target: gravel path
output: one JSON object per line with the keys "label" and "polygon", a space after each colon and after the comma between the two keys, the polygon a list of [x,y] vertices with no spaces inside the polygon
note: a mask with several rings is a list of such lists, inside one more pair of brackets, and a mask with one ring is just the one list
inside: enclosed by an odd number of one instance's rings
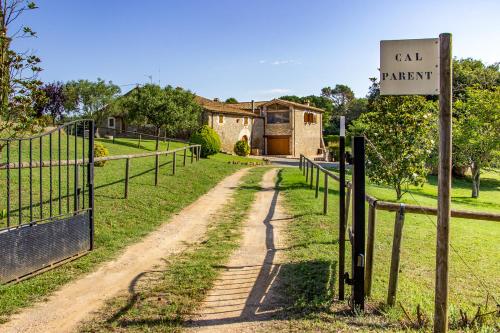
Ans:
{"label": "gravel path", "polygon": [[172,219],[150,234],[141,241],[128,247],[118,258],[103,265],[94,272],[64,286],[45,301],[23,310],[19,314],[13,315],[10,321],[0,326],[0,332],[4,333],[21,332],[25,333],[32,332],[56,332],[61,333],[75,331],[80,321],[102,306],[107,299],[128,288],[138,276],[162,264],[162,259],[185,249],[189,244],[198,240],[203,236],[210,221],[210,217],[216,213],[232,195],[235,189],[248,169],[243,169],[226,178],[210,191],[176,215]]}

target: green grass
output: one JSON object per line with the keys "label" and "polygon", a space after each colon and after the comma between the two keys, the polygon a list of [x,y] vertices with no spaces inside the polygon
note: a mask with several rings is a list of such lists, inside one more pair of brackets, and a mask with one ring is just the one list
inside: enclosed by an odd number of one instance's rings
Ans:
{"label": "green grass", "polygon": [[[452,184],[452,209],[468,210],[475,211],[500,212],[500,170],[488,169],[481,172],[481,186],[479,198],[475,199],[471,197],[471,193],[472,185],[469,177],[458,179],[453,177]],[[409,193],[406,193],[399,202],[410,204],[418,204],[425,206],[436,207],[437,203],[437,176],[429,176],[427,182],[422,186],[409,186]],[[386,186],[370,184],[367,180],[367,193],[376,197],[380,200],[396,202],[396,195],[394,190]],[[338,173],[336,168],[331,171]],[[350,180],[350,175],[346,177]]]}
{"label": "green grass", "polygon": [[212,288],[221,268],[217,268],[225,264],[234,250],[238,247],[241,236],[241,225],[251,206],[263,173],[269,169],[263,168],[253,168],[244,178],[242,183],[236,190],[232,198],[213,219],[204,240],[182,254],[169,258],[169,264],[158,272],[142,277],[135,287],[133,292],[124,294],[109,301],[105,307],[99,311],[99,315],[83,325],[82,332],[119,332],[123,331],[132,332],[176,332],[181,330],[182,324],[186,317],[191,314],[204,298],[207,292]]}
{"label": "green grass", "polygon": [[[114,257],[127,245],[137,241],[210,189],[223,178],[239,169],[241,165],[229,163],[234,157],[218,154],[207,159],[203,159],[198,163],[190,164],[189,158],[186,167],[182,167],[182,158],[177,158],[177,176],[171,176],[172,156],[160,157],[159,185],[154,187],[154,157],[131,160],[129,199],[124,199],[124,183],[125,161],[110,161],[103,167],[95,169],[95,250],[79,259],[20,283],[0,286],[0,321],[7,319],[10,314],[43,298],[80,275],[92,271],[97,265]],[[121,143],[113,144],[103,139],[111,154],[128,154],[146,151],[135,147]],[[5,170],[0,175],[0,186],[2,190],[0,200],[0,209],[5,203]],[[25,182],[27,178],[23,171],[22,189],[25,194],[30,188]],[[47,175],[48,171],[44,167],[44,193],[48,193]],[[28,195],[23,194],[23,205],[27,204]],[[23,214],[26,220],[29,214],[25,208]],[[155,144],[151,141],[144,143],[146,147]],[[44,211],[47,216],[48,204],[44,204]],[[1,219],[0,224],[5,226],[5,219]],[[14,198],[18,195],[12,188]],[[35,203],[39,199],[35,194]]]}
{"label": "green grass", "polygon": [[[343,307],[332,303],[332,296],[337,295],[338,221],[338,182],[330,182],[330,202],[328,216],[322,215],[322,192],[319,199],[314,199],[314,192],[306,186],[305,179],[299,170],[287,168],[282,171],[281,188],[285,194],[287,208],[296,219],[289,227],[289,247],[288,258],[294,265],[284,272],[285,287],[292,303],[289,311],[294,321],[294,328],[302,327],[305,331],[346,329],[354,325],[364,330],[385,329],[397,330],[399,321],[403,319],[403,313],[399,307],[391,309],[378,305],[386,301],[394,223],[394,212],[377,212],[373,287],[370,308],[375,308],[383,314],[358,318],[346,317],[342,311]],[[453,218],[451,222],[451,244],[471,268],[471,272],[454,251],[450,249],[449,297],[452,328],[456,326],[459,309],[466,310],[471,318],[480,304],[484,308],[488,292],[500,299],[500,253],[497,248],[500,237],[500,226],[497,222],[479,221]],[[436,218],[413,214],[406,214],[402,240],[401,261],[397,298],[413,315],[419,303],[429,318],[433,315],[436,231],[433,222]],[[498,173],[492,173],[489,179],[484,179],[479,207],[486,207],[490,211],[500,211],[498,187],[499,181]],[[453,206],[458,209],[477,209],[474,199],[464,198],[468,192],[467,180],[454,181]],[[436,189],[432,177],[430,183],[419,189],[414,189],[414,195],[421,204],[435,206]],[[390,189],[369,185],[367,191],[373,196],[387,200],[393,195]],[[472,273],[484,281],[489,291],[484,289]],[[350,269],[349,246],[347,242],[348,255],[346,268]],[[489,298],[489,311],[494,310],[494,302]],[[403,200],[413,204],[411,196],[406,195]],[[493,326],[486,326],[485,331],[493,331]]]}

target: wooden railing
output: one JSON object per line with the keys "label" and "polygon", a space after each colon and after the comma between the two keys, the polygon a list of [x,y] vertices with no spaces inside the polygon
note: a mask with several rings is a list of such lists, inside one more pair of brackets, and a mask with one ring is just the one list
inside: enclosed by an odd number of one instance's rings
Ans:
{"label": "wooden railing", "polygon": [[[190,162],[199,161],[201,156],[201,145],[197,144],[194,144],[170,150],[150,152],[126,155],[116,155],[100,157],[95,157],[93,162],[98,162],[122,160],[126,160],[125,169],[125,182],[124,197],[128,198],[129,179],[130,169],[130,160],[135,159],[155,156],[155,186],[158,185],[159,163],[159,156],[172,154],[173,158],[172,169],[172,174],[175,175],[177,162],[177,153],[182,152],[183,166],[185,166],[188,153],[189,150],[190,154]],[[85,164],[84,159],[63,160],[65,159],[56,162],[51,160],[39,161],[6,163],[0,164],[0,170],[9,170],[29,168],[46,167],[50,168],[62,166],[81,165]]]}
{"label": "wooden railing", "polygon": [[[402,232],[406,213],[429,215],[437,215],[437,208],[407,204],[383,201],[369,195],[365,195],[365,199],[369,206],[368,217],[368,225],[366,245],[365,268],[365,296],[371,296],[374,254],[374,246],[376,222],[376,210],[396,212],[391,258],[391,264],[387,300],[387,304],[391,306],[395,305],[397,290]],[[311,189],[315,188],[315,197],[318,198],[319,194],[319,186],[320,172],[324,174],[323,213],[327,215],[328,207],[328,177],[340,182],[340,177],[305,156],[301,155],[300,158],[299,167],[303,172],[306,177],[306,181]],[[451,217],[480,220],[500,222],[500,214],[488,212],[480,212],[460,210],[451,210]],[[346,204],[345,221],[348,221],[349,207],[351,199],[351,192],[352,184],[348,180],[345,185],[347,189],[345,206]],[[339,277],[339,281],[343,281],[343,277]],[[350,229],[347,234],[351,237]],[[316,173],[315,182],[314,179],[314,173]]]}

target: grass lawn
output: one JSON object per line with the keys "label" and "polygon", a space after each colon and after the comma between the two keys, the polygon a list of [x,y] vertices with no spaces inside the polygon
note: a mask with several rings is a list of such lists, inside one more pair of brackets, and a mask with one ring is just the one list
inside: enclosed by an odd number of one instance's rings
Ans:
{"label": "grass lawn", "polygon": [[84,332],[119,332],[123,331],[132,332],[176,332],[181,330],[183,322],[195,309],[204,298],[207,292],[212,288],[221,268],[227,261],[232,253],[238,247],[241,236],[241,225],[251,206],[263,174],[268,168],[252,168],[244,178],[242,183],[234,194],[232,199],[222,209],[221,213],[214,217],[204,240],[182,254],[171,258],[167,267],[142,278],[136,285],[132,293],[126,293],[109,301],[107,305],[99,311],[97,318],[93,318],[80,329]]}
{"label": "grass lawn", "polygon": [[[285,195],[287,207],[296,218],[289,228],[289,248],[288,257],[294,264],[284,271],[285,287],[293,303],[289,311],[297,322],[293,327],[301,327],[305,330],[322,330],[327,331],[357,326],[364,330],[385,329],[402,329],[396,324],[404,318],[400,307],[389,309],[379,304],[386,301],[395,213],[377,211],[373,288],[369,306],[381,314],[361,318],[343,316],[342,307],[330,301],[337,291],[338,225],[338,182],[330,182],[330,202],[328,216],[322,215],[322,192],[319,199],[314,199],[314,191],[306,186],[305,180],[298,168],[286,168],[281,172],[281,188]],[[456,252],[450,249],[450,309],[451,327],[456,329],[460,309],[467,310],[470,319],[480,305],[484,307],[488,297],[488,310],[493,311],[496,307],[491,295],[500,301],[500,252],[498,248],[500,229],[498,222],[479,221],[453,218],[451,222],[451,243]],[[429,318],[433,315],[435,260],[435,217],[407,213],[403,231],[401,260],[397,299],[414,316],[416,307],[419,303]],[[453,208],[500,212],[500,173],[491,171],[483,176],[481,197],[477,200],[470,198],[470,183],[466,180],[453,181]],[[435,178],[431,177],[429,183],[422,188],[412,188],[413,197],[407,194],[403,198],[404,202],[415,204],[414,198],[422,205],[435,206],[437,193]],[[393,190],[378,186],[369,185],[366,192],[380,199],[389,200],[394,198]],[[349,243],[347,243],[346,269],[350,270]],[[491,317],[487,331],[494,331]],[[463,258],[472,271],[462,262],[457,253]],[[486,291],[475,275],[488,287]],[[348,294],[350,289],[346,286]]]}
{"label": "grass lawn", "polygon": [[[125,162],[121,160],[107,162],[105,166],[95,169],[95,250],[79,259],[20,283],[0,286],[0,321],[7,319],[10,314],[45,297],[66,283],[84,273],[92,271],[97,265],[114,257],[127,245],[137,241],[189,204],[205,193],[222,179],[242,167],[241,165],[229,163],[234,160],[256,161],[222,154],[218,154],[191,165],[188,160],[186,167],[182,167],[182,158],[177,158],[177,176],[171,176],[172,156],[160,158],[159,186],[154,187],[154,170],[155,158],[151,157],[132,160],[130,172],[129,199],[123,199]],[[154,147],[154,141],[141,142],[145,148],[135,147],[137,141],[120,139],[114,145],[108,140],[101,140],[113,155],[138,153]],[[0,208],[4,207],[5,197],[5,170],[0,172],[1,203]],[[26,193],[29,188],[27,178],[26,169],[23,173],[22,191]],[[13,200],[16,205],[17,190],[13,189]],[[28,196],[24,194],[22,203],[26,206]],[[0,219],[0,226],[5,226],[5,219]],[[44,193],[48,193],[46,181],[44,183]],[[47,177],[47,168],[44,168],[43,178]],[[23,210],[24,218],[29,217],[27,211]],[[170,148],[176,147],[177,143],[172,143]],[[45,215],[47,208],[44,204]],[[35,203],[39,199],[35,196]],[[44,153],[48,150],[44,147]]]}

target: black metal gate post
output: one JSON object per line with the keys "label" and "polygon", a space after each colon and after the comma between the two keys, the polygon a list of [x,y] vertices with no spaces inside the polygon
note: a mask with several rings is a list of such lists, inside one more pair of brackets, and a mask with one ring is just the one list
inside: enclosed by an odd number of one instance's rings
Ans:
{"label": "black metal gate post", "polygon": [[353,291],[353,308],[359,310],[364,310],[364,277],[365,255],[365,141],[363,136],[355,136],[353,143],[353,179],[352,183],[353,189],[353,232],[352,261],[353,283],[352,289]]}
{"label": "black metal gate post", "polygon": [[345,296],[345,282],[344,278],[345,272],[345,246],[346,224],[346,220],[345,209],[346,205],[345,200],[345,158],[345,137],[340,135],[339,140],[339,186],[339,294],[338,296],[339,300],[344,300]]}
{"label": "black metal gate post", "polygon": [[[89,139],[89,145],[88,150],[89,148],[88,156],[89,160],[88,165],[88,178],[89,208],[88,215],[89,213],[90,235],[90,250],[93,250],[94,244],[94,236],[95,232],[94,223],[94,129],[94,122],[95,121],[91,120],[89,126],[90,124]],[[85,140],[85,134],[82,139]]]}

